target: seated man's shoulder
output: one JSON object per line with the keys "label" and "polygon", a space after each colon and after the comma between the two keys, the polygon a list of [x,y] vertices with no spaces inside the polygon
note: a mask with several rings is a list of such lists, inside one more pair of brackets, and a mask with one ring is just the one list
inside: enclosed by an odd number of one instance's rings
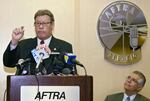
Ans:
{"label": "seated man's shoulder", "polygon": [[109,95],[105,98],[105,101],[119,101],[123,98],[124,94],[125,93],[119,92],[121,93],[116,93]]}
{"label": "seated man's shoulder", "polygon": [[141,101],[150,101],[150,99],[140,94],[138,94],[136,98],[139,99],[141,99]]}
{"label": "seated man's shoulder", "polygon": [[108,95],[108,97],[112,97],[123,96],[124,93],[122,92],[118,93],[116,93]]}

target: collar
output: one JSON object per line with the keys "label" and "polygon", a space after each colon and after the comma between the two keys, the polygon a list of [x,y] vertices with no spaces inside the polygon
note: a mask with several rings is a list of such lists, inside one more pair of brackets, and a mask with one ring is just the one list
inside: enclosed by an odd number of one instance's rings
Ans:
{"label": "collar", "polygon": [[[137,94],[135,94],[130,96],[128,97],[130,97],[130,101],[134,101],[135,98]],[[126,101],[126,98],[129,96],[125,93],[124,92],[124,96],[123,101]]]}
{"label": "collar", "polygon": [[[44,40],[43,40],[46,46],[49,46],[50,42],[52,38],[52,37],[51,35],[48,39]],[[40,45],[41,40],[38,38],[37,39],[37,44]]]}

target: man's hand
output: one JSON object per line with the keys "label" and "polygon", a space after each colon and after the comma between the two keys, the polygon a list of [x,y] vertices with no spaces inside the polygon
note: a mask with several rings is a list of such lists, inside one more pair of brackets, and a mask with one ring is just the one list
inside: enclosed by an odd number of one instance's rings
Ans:
{"label": "man's hand", "polygon": [[13,45],[17,45],[20,39],[23,37],[24,33],[24,26],[19,27],[21,28],[15,28],[12,33],[12,37],[11,44]]}
{"label": "man's hand", "polygon": [[47,45],[43,44],[39,45],[35,48],[38,50],[43,49],[43,47],[45,51],[50,55],[51,54],[51,50],[50,49]]}

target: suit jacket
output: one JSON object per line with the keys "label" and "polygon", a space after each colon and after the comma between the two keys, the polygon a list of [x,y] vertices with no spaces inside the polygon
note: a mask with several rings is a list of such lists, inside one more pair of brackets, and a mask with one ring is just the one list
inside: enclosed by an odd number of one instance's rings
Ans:
{"label": "suit jacket", "polygon": [[[36,64],[33,57],[31,53],[31,50],[36,48],[37,44],[37,37],[33,38],[25,39],[19,42],[17,46],[14,50],[10,51],[10,42],[9,44],[3,55],[3,62],[6,67],[15,67],[15,66],[18,62],[19,59],[22,59],[31,58],[31,74],[35,74],[35,68]],[[50,41],[49,48],[50,48],[52,52],[58,52],[62,53],[63,52],[72,53],[72,46],[71,44],[67,42],[56,38],[52,36],[51,43]],[[50,56],[49,58],[44,60],[43,63],[44,63],[44,67],[45,67],[48,73],[49,74],[53,72],[53,70],[54,66],[52,65],[53,63],[54,56]]]}
{"label": "suit jacket", "polygon": [[[105,99],[105,101],[122,101],[124,96],[124,93],[115,93],[117,94],[108,95]],[[137,94],[134,100],[135,101],[150,101],[149,99],[140,94]]]}

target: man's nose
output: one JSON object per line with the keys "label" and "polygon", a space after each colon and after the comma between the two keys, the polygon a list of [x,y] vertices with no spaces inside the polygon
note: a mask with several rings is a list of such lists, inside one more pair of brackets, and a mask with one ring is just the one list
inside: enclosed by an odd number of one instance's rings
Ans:
{"label": "man's nose", "polygon": [[42,22],[39,26],[39,28],[44,28],[44,24],[43,26]]}
{"label": "man's nose", "polygon": [[129,83],[132,82],[132,78],[128,78],[127,80]]}

